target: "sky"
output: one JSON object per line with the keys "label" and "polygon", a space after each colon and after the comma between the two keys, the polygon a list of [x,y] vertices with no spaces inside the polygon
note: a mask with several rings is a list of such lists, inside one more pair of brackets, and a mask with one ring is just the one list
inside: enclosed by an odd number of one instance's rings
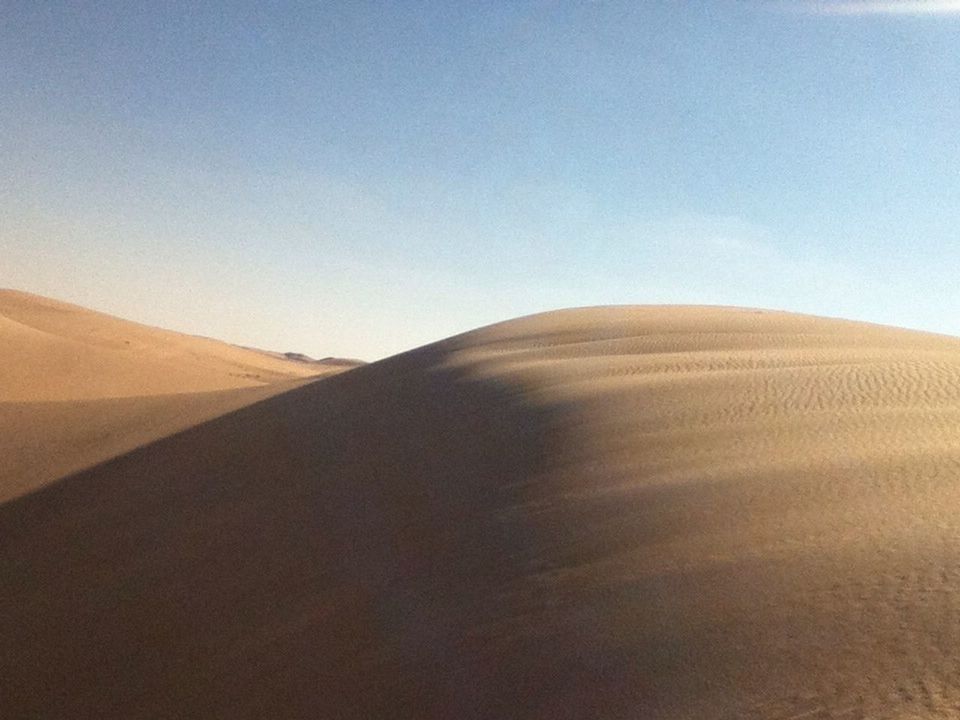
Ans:
{"label": "sky", "polygon": [[149,324],[275,350],[376,359],[479,326],[543,310],[599,304],[710,304],[773,308],[960,334],[960,2],[614,1],[452,2],[25,2],[4,0],[0,10],[0,285],[51,296]]}

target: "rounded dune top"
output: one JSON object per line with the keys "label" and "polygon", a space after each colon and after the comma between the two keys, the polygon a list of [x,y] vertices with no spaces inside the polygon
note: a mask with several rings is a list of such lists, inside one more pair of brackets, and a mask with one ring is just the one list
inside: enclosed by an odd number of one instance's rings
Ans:
{"label": "rounded dune top", "polygon": [[0,290],[0,365],[3,369],[3,380],[0,384],[0,401],[51,401],[151,395],[219,390],[262,385],[281,380],[318,374],[320,368],[279,358],[207,338],[191,336],[138,324],[66,303],[14,290]]}
{"label": "rounded dune top", "polygon": [[449,338],[427,348],[448,353],[464,362],[481,361],[492,372],[500,364],[538,363],[576,360],[618,363],[643,355],[645,366],[656,356],[669,368],[671,357],[687,368],[751,365],[840,363],[870,359],[883,360],[960,351],[960,338],[863,322],[749,308],[710,306],[638,306],[586,307],[546,312],[501,322]]}

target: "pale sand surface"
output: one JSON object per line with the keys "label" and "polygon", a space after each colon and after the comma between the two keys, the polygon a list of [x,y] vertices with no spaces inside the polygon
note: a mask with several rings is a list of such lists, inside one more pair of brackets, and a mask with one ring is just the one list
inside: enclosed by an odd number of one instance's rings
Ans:
{"label": "pale sand surface", "polygon": [[142,325],[50,299],[11,290],[0,290],[0,366],[3,370],[3,379],[0,383],[0,402],[81,400],[207,391],[259,386],[275,381],[318,374],[317,368],[206,338],[185,335]]}
{"label": "pale sand surface", "polygon": [[0,498],[1,502],[165,436],[342,368],[306,365],[212,340],[148,327],[50,299],[12,290],[0,290]]}
{"label": "pale sand surface", "polygon": [[195,718],[950,718],[960,709],[960,340],[848,322],[738,309],[637,307],[564,311],[503,323],[291,390],[179,433],[0,506],[0,715],[12,717]]}

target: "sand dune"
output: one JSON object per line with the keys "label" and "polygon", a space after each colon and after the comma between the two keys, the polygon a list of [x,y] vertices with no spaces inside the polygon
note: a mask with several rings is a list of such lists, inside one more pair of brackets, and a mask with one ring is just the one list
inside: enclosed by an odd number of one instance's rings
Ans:
{"label": "sand dune", "polygon": [[331,365],[306,365],[212,340],[148,327],[50,299],[11,290],[0,291],[0,502],[142,445],[282,391],[317,376],[345,369]]}
{"label": "sand dune", "polygon": [[291,390],[188,429],[0,506],[0,715],[12,717],[657,718],[943,718],[960,710],[960,339],[833,320],[737,309],[632,307],[561,311],[492,326]]}
{"label": "sand dune", "polygon": [[138,324],[57,301],[12,290],[0,290],[0,363],[5,376],[0,386],[0,402],[94,399],[208,391],[260,386],[276,381],[319,374],[317,368],[206,338],[185,335]]}

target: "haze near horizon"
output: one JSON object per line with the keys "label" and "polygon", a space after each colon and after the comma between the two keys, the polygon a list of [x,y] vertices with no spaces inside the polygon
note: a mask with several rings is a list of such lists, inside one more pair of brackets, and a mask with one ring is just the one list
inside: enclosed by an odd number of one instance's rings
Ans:
{"label": "haze near horizon", "polygon": [[146,323],[258,347],[373,359],[495,321],[558,307],[609,304],[689,303],[769,307],[960,334],[954,269],[960,262],[956,127],[960,127],[960,15],[950,2],[670,3],[365,4],[236,3],[211,9],[185,3],[127,4],[8,3],[0,13],[0,164],[0,284],[69,301]]}

